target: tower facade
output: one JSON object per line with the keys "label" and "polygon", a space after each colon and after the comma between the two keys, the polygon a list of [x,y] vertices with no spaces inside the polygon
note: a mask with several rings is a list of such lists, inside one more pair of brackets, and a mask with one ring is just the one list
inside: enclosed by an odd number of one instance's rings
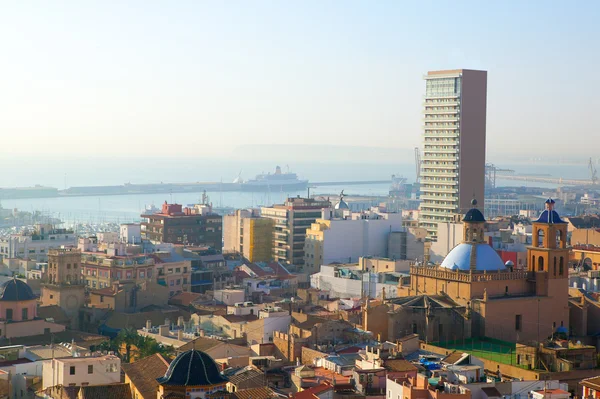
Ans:
{"label": "tower facade", "polygon": [[549,198],[546,202],[546,209],[537,220],[533,222],[532,231],[532,246],[528,248],[528,270],[531,272],[546,272],[549,279],[567,279],[568,275],[567,264],[569,255],[569,251],[566,247],[567,231],[567,223],[563,221],[554,209],[555,201]]}
{"label": "tower facade", "polygon": [[470,201],[474,198],[479,198],[481,202],[480,207],[484,209],[486,119],[487,71],[461,70],[430,71],[425,77],[426,89],[424,108],[424,142],[420,186],[422,203],[420,207],[419,220],[420,226],[426,228],[431,239],[437,238],[437,223],[442,222],[451,222],[456,213],[464,214],[470,207]]}
{"label": "tower facade", "polygon": [[81,252],[75,248],[59,248],[48,251],[48,270],[46,278],[46,283],[42,285],[41,294],[41,306],[47,306],[56,305],[62,308],[70,319],[70,328],[78,328],[79,312],[80,308],[84,306],[85,300],[84,281],[81,264]]}

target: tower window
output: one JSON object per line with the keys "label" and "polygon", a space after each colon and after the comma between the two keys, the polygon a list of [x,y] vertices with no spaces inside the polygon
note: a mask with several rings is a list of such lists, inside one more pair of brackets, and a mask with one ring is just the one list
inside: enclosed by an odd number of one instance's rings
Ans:
{"label": "tower window", "polygon": [[563,276],[564,270],[564,259],[561,255],[560,259],[559,270],[559,275],[562,276]]}
{"label": "tower window", "polygon": [[557,270],[557,261],[556,257],[554,257],[553,266],[553,272],[554,276],[556,276]]}
{"label": "tower window", "polygon": [[544,269],[544,259],[541,255],[539,258],[538,256],[538,271],[543,271]]}
{"label": "tower window", "polygon": [[508,295],[508,286],[505,286],[505,295]]}
{"label": "tower window", "polygon": [[521,331],[522,323],[522,315],[516,315],[515,318],[515,330],[517,331]]}

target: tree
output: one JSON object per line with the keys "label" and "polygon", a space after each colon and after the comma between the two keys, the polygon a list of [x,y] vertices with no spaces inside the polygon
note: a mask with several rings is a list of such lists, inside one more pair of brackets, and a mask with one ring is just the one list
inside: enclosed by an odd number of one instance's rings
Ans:
{"label": "tree", "polygon": [[139,336],[137,345],[138,351],[137,353],[140,358],[151,356],[158,353],[167,358],[172,356],[175,351],[173,347],[169,346],[163,345],[151,337],[143,336]]}
{"label": "tree", "polygon": [[[139,335],[134,328],[127,328],[121,329],[116,339],[116,344],[120,349],[119,351],[121,354],[123,361],[127,363],[131,362],[132,350],[137,350],[137,344],[139,339]],[[125,351],[123,354],[123,345]]]}

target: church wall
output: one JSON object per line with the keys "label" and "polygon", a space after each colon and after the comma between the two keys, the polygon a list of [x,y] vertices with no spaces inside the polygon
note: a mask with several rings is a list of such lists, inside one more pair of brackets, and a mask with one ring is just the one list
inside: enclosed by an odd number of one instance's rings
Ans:
{"label": "church wall", "polygon": [[518,279],[516,280],[496,280],[481,282],[477,282],[471,283],[471,293],[474,298],[483,298],[484,290],[487,292],[488,297],[499,296],[503,296],[507,293],[510,295],[530,295],[534,293],[534,286],[525,279]]}
{"label": "church wall", "polygon": [[[538,341],[538,322],[539,324],[539,339],[541,340],[551,335],[560,325],[569,326],[569,312],[567,300],[561,295],[550,297],[532,297],[497,299],[490,299],[486,302],[481,302],[481,312],[485,322],[485,336],[496,339],[512,342]],[[520,329],[517,331],[517,315],[520,315]]]}
{"label": "church wall", "polygon": [[465,327],[466,320],[455,311],[447,308],[441,309],[439,308],[431,310],[431,317],[428,322],[425,309],[406,308],[398,309],[395,314],[390,315],[389,325],[388,340],[393,342],[410,334],[414,333],[419,335],[419,339],[428,342],[432,342],[452,340],[458,340],[469,336],[469,329]]}

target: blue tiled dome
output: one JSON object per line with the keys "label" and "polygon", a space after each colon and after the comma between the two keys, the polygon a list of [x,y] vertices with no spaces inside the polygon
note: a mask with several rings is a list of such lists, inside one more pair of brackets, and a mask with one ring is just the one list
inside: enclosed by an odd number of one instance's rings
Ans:
{"label": "blue tiled dome", "polygon": [[441,264],[441,267],[453,270],[466,271],[470,271],[471,253],[475,249],[476,263],[476,271],[490,271],[505,270],[506,268],[505,264],[497,253],[490,245],[483,243],[475,244],[467,243],[463,243],[456,246],[446,257]]}
{"label": "blue tiled dome", "polygon": [[15,278],[6,282],[0,286],[0,301],[23,301],[37,299],[33,292],[29,285],[22,281]]}
{"label": "blue tiled dome", "polygon": [[471,208],[465,215],[463,219],[464,222],[485,222],[485,220],[484,216],[480,210],[476,208]]}
{"label": "blue tiled dome", "polygon": [[181,386],[208,386],[227,382],[226,378],[222,376],[215,362],[210,356],[203,352],[195,350],[189,350],[178,355],[170,365],[164,376],[157,379],[158,383],[162,385]]}
{"label": "blue tiled dome", "polygon": [[556,211],[552,209],[552,210],[547,209],[542,212],[540,216],[536,221],[536,223],[544,223],[551,224],[566,223],[561,219],[559,215]]}

